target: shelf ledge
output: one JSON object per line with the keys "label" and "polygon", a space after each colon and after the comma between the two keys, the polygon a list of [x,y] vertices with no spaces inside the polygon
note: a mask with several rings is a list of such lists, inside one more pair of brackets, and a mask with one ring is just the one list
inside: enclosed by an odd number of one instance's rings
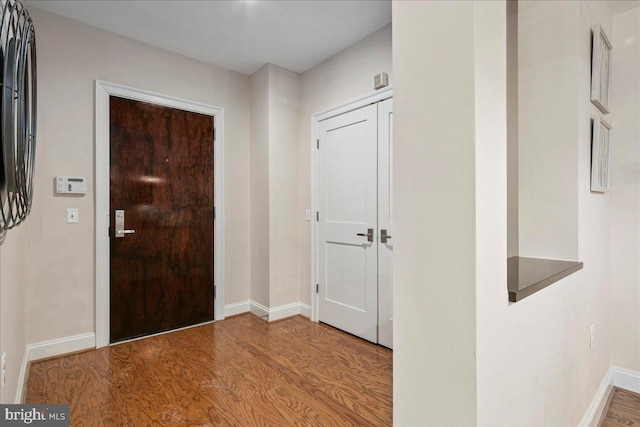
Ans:
{"label": "shelf ledge", "polygon": [[509,302],[517,302],[578,271],[583,268],[583,263],[578,261],[569,261],[549,259],[522,257],[515,256],[507,259]]}

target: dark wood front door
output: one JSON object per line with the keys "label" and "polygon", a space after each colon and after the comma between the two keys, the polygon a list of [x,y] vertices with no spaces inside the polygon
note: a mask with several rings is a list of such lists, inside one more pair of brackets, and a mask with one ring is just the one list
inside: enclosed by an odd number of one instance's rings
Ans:
{"label": "dark wood front door", "polygon": [[[213,320],[214,191],[213,148],[213,117],[126,99],[110,97],[110,337],[111,343],[131,338]],[[135,230],[118,238],[115,222],[116,210],[124,212],[124,229]]]}

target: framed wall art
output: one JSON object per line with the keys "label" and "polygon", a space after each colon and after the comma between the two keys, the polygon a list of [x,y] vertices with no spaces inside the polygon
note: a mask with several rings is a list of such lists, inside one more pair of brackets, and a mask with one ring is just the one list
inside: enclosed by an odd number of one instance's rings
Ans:
{"label": "framed wall art", "polygon": [[611,142],[612,130],[611,126],[598,115],[594,118],[593,123],[592,149],[591,156],[591,192],[608,192],[610,187]]}
{"label": "framed wall art", "polygon": [[610,97],[611,75],[611,53],[612,47],[610,42],[600,25],[598,23],[594,29],[593,37],[592,54],[591,89],[591,101],[601,110],[604,115],[610,113]]}

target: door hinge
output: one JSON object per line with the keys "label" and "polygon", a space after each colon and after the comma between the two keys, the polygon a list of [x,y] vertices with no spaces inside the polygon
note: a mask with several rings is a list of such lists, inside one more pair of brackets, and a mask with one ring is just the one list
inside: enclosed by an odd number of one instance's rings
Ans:
{"label": "door hinge", "polygon": [[214,290],[213,295],[214,293],[214,299],[217,298],[217,286],[214,286]]}
{"label": "door hinge", "polygon": [[319,151],[319,139],[317,139],[317,148]]}
{"label": "door hinge", "polygon": [[213,139],[215,142],[216,138],[216,128],[213,128]]}
{"label": "door hinge", "polygon": [[110,238],[110,225],[108,228],[108,235]]}
{"label": "door hinge", "polygon": [[319,222],[319,211],[317,211],[316,214],[316,221]]}
{"label": "door hinge", "polygon": [[213,210],[213,218],[215,221],[216,217],[216,208],[214,205]]}
{"label": "door hinge", "polygon": [[319,293],[319,284],[316,284],[316,293]]}

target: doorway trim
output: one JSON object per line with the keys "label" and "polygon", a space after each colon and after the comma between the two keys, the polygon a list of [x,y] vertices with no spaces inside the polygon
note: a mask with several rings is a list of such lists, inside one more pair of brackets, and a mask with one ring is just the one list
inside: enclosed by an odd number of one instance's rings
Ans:
{"label": "doorway trim", "polygon": [[393,91],[391,86],[383,89],[373,92],[340,105],[318,113],[312,114],[311,118],[310,161],[311,168],[310,191],[310,201],[312,216],[310,231],[310,292],[311,320],[315,322],[319,321],[318,310],[318,295],[316,292],[316,285],[318,282],[318,263],[317,259],[318,229],[318,223],[315,218],[318,207],[317,195],[318,191],[317,185],[318,179],[318,152],[316,142],[319,138],[318,129],[319,122],[360,108],[370,104],[376,103],[393,97]]}
{"label": "doorway trim", "polygon": [[95,188],[95,281],[96,299],[95,303],[96,323],[96,348],[109,346],[110,326],[110,242],[108,233],[109,225],[109,191],[110,187],[109,164],[110,133],[109,99],[112,95],[124,98],[212,116],[215,127],[214,154],[214,198],[216,210],[214,222],[214,281],[215,285],[214,310],[214,320],[224,320],[224,289],[225,285],[224,264],[224,108],[121,85],[99,80],[95,80]]}

